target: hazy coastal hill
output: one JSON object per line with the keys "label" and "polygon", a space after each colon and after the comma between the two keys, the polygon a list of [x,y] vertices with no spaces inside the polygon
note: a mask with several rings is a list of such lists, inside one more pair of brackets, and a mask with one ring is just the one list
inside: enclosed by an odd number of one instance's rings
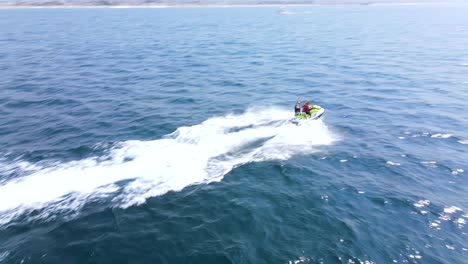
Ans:
{"label": "hazy coastal hill", "polygon": [[[90,6],[88,5],[97,6],[111,6],[128,5],[132,6],[149,5],[207,5],[211,4],[230,5],[255,4],[368,4],[391,3],[413,3],[436,2],[442,2],[439,0],[0,0],[0,5],[29,6],[79,6],[83,5]],[[463,0],[450,0],[450,2],[463,2]]]}

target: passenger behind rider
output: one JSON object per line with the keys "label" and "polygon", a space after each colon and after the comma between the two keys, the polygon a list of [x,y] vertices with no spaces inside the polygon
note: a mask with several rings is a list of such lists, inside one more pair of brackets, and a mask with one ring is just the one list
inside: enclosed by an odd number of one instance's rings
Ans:
{"label": "passenger behind rider", "polygon": [[298,96],[295,107],[294,110],[295,108],[295,112],[296,116],[298,114],[300,114],[301,110],[301,106],[300,99]]}

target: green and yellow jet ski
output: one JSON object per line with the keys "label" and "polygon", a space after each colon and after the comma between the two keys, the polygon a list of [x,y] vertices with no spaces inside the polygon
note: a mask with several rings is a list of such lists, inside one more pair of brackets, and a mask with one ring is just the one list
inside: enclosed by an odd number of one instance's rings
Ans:
{"label": "green and yellow jet ski", "polygon": [[310,106],[311,112],[310,110],[310,115],[305,113],[296,113],[294,117],[291,120],[292,123],[299,125],[309,120],[314,120],[318,119],[324,114],[325,110],[325,109],[320,106],[316,105],[312,105]]}

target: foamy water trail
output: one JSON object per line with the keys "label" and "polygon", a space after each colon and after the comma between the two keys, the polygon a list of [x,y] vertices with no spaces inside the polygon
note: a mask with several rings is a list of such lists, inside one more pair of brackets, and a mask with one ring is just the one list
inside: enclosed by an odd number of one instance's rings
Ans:
{"label": "foamy water trail", "polygon": [[317,150],[317,146],[331,144],[336,140],[321,120],[312,121],[306,125],[298,126],[289,123],[290,111],[272,109],[261,111],[249,111],[240,115],[231,115],[209,119],[199,125],[178,128],[174,133],[153,141],[123,141],[118,148],[111,149],[108,159],[100,161],[100,156],[77,161],[59,164],[44,168],[22,161],[18,162],[17,168],[28,168],[29,174],[23,171],[24,176],[8,180],[0,183],[0,224],[5,224],[36,209],[41,211],[38,217],[47,217],[51,212],[63,210],[76,211],[88,202],[105,197],[111,197],[113,206],[126,207],[144,202],[147,198],[164,194],[170,191],[178,191],[190,185],[206,183],[222,180],[223,176],[237,166],[247,163],[268,160],[284,160],[294,155],[310,153]]}

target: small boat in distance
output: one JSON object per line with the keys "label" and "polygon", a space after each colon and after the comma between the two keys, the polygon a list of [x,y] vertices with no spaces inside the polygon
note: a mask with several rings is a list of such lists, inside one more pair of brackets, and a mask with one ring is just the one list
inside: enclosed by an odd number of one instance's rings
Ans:
{"label": "small boat in distance", "polygon": [[288,15],[293,14],[295,13],[288,10],[287,9],[286,7],[280,7],[279,11],[277,12],[282,15]]}

